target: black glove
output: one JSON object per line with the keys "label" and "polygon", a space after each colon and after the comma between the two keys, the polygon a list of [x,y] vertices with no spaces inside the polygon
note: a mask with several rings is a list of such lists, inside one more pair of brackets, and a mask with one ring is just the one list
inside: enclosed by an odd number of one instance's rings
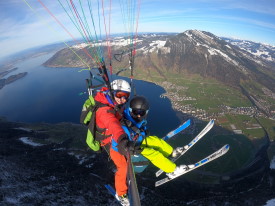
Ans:
{"label": "black glove", "polygon": [[118,151],[119,153],[123,155],[127,156],[127,150],[128,152],[127,147],[127,145],[129,141],[127,137],[122,138],[118,143],[118,147],[117,145]]}
{"label": "black glove", "polygon": [[128,141],[130,140],[126,137],[125,137],[123,138],[122,138],[118,144],[118,152],[123,155],[127,156],[127,152],[128,152],[132,155],[140,154],[142,150],[139,145],[136,145],[134,141]]}
{"label": "black glove", "polygon": [[131,155],[137,155],[141,153],[142,151],[141,147],[139,146],[141,145],[135,145],[137,144],[133,141],[129,141],[127,144],[128,150],[129,151]]}

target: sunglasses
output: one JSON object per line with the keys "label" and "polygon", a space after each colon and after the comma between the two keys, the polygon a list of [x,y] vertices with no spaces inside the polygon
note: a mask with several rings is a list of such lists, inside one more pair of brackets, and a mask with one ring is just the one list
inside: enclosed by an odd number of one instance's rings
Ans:
{"label": "sunglasses", "polygon": [[130,107],[130,113],[131,111],[134,115],[138,115],[143,116],[147,114],[148,112],[148,110],[138,109],[131,109]]}
{"label": "sunglasses", "polygon": [[119,91],[115,92],[115,97],[119,98],[123,98],[128,99],[130,95],[130,94],[131,93],[122,91]]}

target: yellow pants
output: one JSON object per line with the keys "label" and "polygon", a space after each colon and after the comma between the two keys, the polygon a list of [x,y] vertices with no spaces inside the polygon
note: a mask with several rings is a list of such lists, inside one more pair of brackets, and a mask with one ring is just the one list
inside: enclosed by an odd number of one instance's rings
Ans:
{"label": "yellow pants", "polygon": [[176,164],[171,161],[167,158],[173,151],[173,149],[168,143],[161,139],[156,136],[148,136],[142,141],[141,148],[143,148],[141,154],[149,160],[157,167],[167,173],[173,172],[176,168]]}

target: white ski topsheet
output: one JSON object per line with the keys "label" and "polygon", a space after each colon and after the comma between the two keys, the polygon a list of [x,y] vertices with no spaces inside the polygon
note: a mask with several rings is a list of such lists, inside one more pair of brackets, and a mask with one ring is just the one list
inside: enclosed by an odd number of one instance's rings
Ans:
{"label": "white ski topsheet", "polygon": [[198,168],[199,167],[204,165],[222,156],[228,152],[230,147],[228,144],[226,145],[225,145],[220,149],[213,153],[207,157],[201,160],[194,164],[194,167],[184,171],[185,172],[183,172],[172,178],[167,177],[158,181],[155,183],[155,187],[159,186],[167,182],[191,171]]}
{"label": "white ski topsheet", "polygon": [[[178,159],[185,153],[197,142],[209,131],[211,130],[214,125],[214,120],[210,120],[209,122],[201,132],[188,144],[183,147],[187,146],[187,150],[186,148],[178,157],[171,159],[172,162],[174,162]],[[156,177],[160,176],[163,172],[162,170],[158,170],[156,173]]]}

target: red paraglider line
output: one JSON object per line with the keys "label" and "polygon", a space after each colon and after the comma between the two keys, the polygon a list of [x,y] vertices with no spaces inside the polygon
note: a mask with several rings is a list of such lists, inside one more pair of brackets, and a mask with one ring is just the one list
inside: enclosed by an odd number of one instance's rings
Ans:
{"label": "red paraglider line", "polygon": [[109,33],[107,30],[106,20],[105,16],[104,7],[104,0],[102,0],[102,9],[104,21],[105,30],[107,43],[108,51],[108,56],[111,62],[111,52],[110,37],[110,32],[111,16],[111,0],[110,1],[109,16]]}
{"label": "red paraglider line", "polygon": [[77,18],[84,33],[88,42],[90,42],[87,34],[86,31],[83,26],[83,23],[77,10],[72,0],[70,0],[70,2],[74,11],[75,14]]}
{"label": "red paraglider line", "polygon": [[[65,27],[54,15],[43,3],[41,0],[38,0],[38,1],[44,8],[56,21],[71,37],[77,44],[79,44],[81,43],[77,41],[74,37]],[[101,67],[101,65],[97,62],[95,60],[88,52],[85,48],[82,48],[82,49],[85,53],[88,56],[96,63]]]}

